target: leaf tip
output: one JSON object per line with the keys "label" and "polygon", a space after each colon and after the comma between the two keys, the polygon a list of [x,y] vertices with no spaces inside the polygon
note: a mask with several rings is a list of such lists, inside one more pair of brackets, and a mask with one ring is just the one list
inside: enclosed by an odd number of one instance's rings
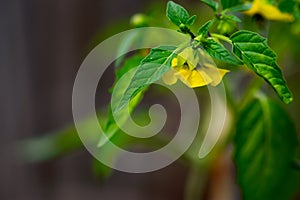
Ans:
{"label": "leaf tip", "polygon": [[291,96],[287,98],[284,98],[283,100],[285,104],[289,104],[293,101],[293,97]]}

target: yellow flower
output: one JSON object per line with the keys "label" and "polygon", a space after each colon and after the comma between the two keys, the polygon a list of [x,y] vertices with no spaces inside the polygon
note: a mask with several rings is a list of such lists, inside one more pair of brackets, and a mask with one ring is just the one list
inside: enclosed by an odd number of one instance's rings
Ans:
{"label": "yellow flower", "polygon": [[292,22],[294,19],[295,18],[291,15],[287,13],[283,13],[276,7],[272,5],[266,0],[254,0],[252,4],[252,6],[250,10],[244,12],[244,14],[252,16],[258,14],[262,16],[266,19],[271,20],[283,21]]}
{"label": "yellow flower", "polygon": [[190,47],[188,47],[175,58],[172,61],[172,67],[162,78],[165,83],[169,85],[175,84],[179,78],[184,84],[191,88],[204,86],[209,84],[213,86],[218,85],[221,81],[224,75],[230,71],[223,69],[218,69],[215,64],[211,57],[205,53],[202,49],[194,50]]}

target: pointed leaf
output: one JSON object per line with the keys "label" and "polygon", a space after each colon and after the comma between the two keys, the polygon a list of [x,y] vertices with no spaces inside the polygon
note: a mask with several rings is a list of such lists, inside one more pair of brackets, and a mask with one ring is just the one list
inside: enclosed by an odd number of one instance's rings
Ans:
{"label": "pointed leaf", "polygon": [[273,88],[284,102],[288,104],[293,100],[292,95],[287,86],[286,82],[284,78],[281,70],[276,62],[276,55],[273,51],[267,44],[266,39],[256,33],[244,30],[237,32],[230,37],[232,41],[233,45],[233,52],[251,69],[257,74],[265,79]]}
{"label": "pointed leaf", "polygon": [[178,4],[173,2],[174,1],[169,1],[167,4],[167,11],[166,9],[167,16],[171,22],[173,22],[175,25],[180,26],[181,24],[186,25],[188,20],[189,20],[189,15],[186,9],[182,7],[182,6]]}
{"label": "pointed leaf", "polygon": [[175,56],[174,50],[175,52],[176,47],[170,46],[163,46],[156,48],[152,49],[150,53],[147,57],[142,60],[141,65],[137,67],[136,71],[131,79],[129,84],[127,88],[120,98],[118,105],[112,108],[114,113],[120,111],[123,107],[129,103],[130,99],[134,97],[137,93],[147,86],[153,83],[161,78],[163,74],[167,72],[171,67],[171,61]]}
{"label": "pointed leaf", "polygon": [[192,26],[190,25],[194,24],[196,17],[196,15],[191,16],[187,21],[186,24],[188,26]]}
{"label": "pointed leaf", "polygon": [[211,27],[213,20],[209,20],[211,21],[208,21],[203,25],[200,27],[197,33],[197,35],[199,35],[206,36],[208,32],[210,27]]}

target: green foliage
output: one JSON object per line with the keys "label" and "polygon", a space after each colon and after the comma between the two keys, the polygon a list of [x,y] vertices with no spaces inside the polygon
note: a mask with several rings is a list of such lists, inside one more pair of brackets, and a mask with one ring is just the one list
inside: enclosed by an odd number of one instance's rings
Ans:
{"label": "green foliage", "polygon": [[[100,148],[104,145],[105,145],[107,141],[112,139],[115,135],[117,133],[121,130],[120,129],[114,118],[112,111],[111,104],[109,107],[107,120],[105,125],[103,129],[105,136],[101,134],[98,144],[98,148]],[[142,55],[138,54],[135,55],[127,59],[124,64],[120,69],[116,71],[116,82],[120,80],[122,76],[129,72],[131,70],[138,66],[140,63],[144,58]],[[140,91],[135,97],[130,100],[129,107],[129,113],[132,113],[133,111],[140,102],[142,99],[144,91]],[[124,124],[130,116],[129,117],[124,109],[123,112],[118,115],[118,120],[119,124]],[[119,84],[121,87],[114,91],[114,95],[117,96],[122,96],[126,89],[126,84]]]}
{"label": "green foliage", "polygon": [[195,15],[191,17],[190,16],[186,9],[181,6],[180,5],[173,2],[174,1],[169,1],[167,5],[167,11],[166,9],[167,16],[171,22],[172,22],[179,27],[182,26],[189,26],[193,24],[195,20],[196,16]]}
{"label": "green foliage", "polygon": [[242,12],[248,10],[252,7],[252,4],[250,3],[245,3],[243,4],[238,5],[231,7],[227,8],[226,11],[227,12]]}
{"label": "green foliage", "polygon": [[229,52],[223,45],[211,38],[209,38],[201,44],[203,44],[203,47],[208,54],[212,57],[223,62],[224,62],[235,65],[241,65],[242,63]]}
{"label": "green foliage", "polygon": [[234,157],[237,167],[238,182],[242,190],[243,199],[248,200],[263,200],[270,199],[275,200],[290,199],[290,195],[293,193],[298,182],[292,164],[296,152],[296,148],[298,144],[297,137],[294,125],[285,111],[281,106],[274,101],[265,97],[259,97],[247,105],[240,113],[239,119],[237,123],[237,129],[234,140]]}
{"label": "green foliage", "polygon": [[[204,37],[207,37],[208,32],[213,22],[213,20],[210,20],[208,21],[200,27],[197,33],[198,36],[200,36],[202,37],[199,39],[201,42],[201,38]],[[197,40],[197,38],[194,39]]]}
{"label": "green foliage", "polygon": [[220,5],[216,2],[212,0],[199,0],[204,3],[210,7],[216,12],[218,10],[219,6]]}
{"label": "green foliage", "polygon": [[113,112],[117,112],[121,110],[124,106],[128,104],[131,98],[132,98],[140,91],[147,86],[153,83],[161,78],[163,74],[169,70],[171,66],[171,60],[175,56],[174,52],[177,47],[169,46],[163,46],[152,49],[150,53],[146,58],[142,60],[141,65],[137,67],[137,69],[132,78],[127,88],[123,94],[120,98],[120,103],[113,108]]}
{"label": "green foliage", "polygon": [[221,2],[223,10],[225,10],[225,9],[233,7],[239,4],[239,0],[221,0]]}
{"label": "green foliage", "polygon": [[[199,81],[201,76],[192,76],[195,71],[204,69],[201,63],[213,59],[236,66],[244,64],[252,71],[265,80],[276,92],[284,103],[290,103],[293,99],[281,70],[277,63],[277,57],[274,51],[269,47],[265,38],[254,32],[243,30],[239,31],[238,23],[242,23],[242,27],[249,28],[243,18],[238,18],[235,14],[249,9],[251,5],[248,1],[232,0],[199,0],[212,8],[215,13],[213,17],[199,28],[195,36],[191,27],[195,23],[196,15],[190,16],[189,12],[182,6],[172,1],[167,2],[166,17],[178,27],[179,32],[190,35],[190,43],[177,46],[162,46],[152,49],[146,57],[137,50],[132,57],[126,57],[126,53],[134,43],[140,43],[143,39],[143,35],[129,34],[119,47],[116,55],[121,55],[115,63],[116,82],[113,88],[112,100],[109,106],[108,113],[104,121],[99,120],[105,134],[100,137],[98,147],[102,154],[115,159],[117,153],[112,150],[106,142],[109,140],[121,147],[134,143],[138,140],[123,133],[119,126],[124,125],[141,101],[148,86],[161,79],[164,74],[171,69],[172,60],[183,47],[192,51],[186,51],[182,60],[178,58],[176,67],[171,72],[171,78],[182,81],[183,77],[190,78],[189,81]],[[241,102],[235,101],[235,96],[230,95],[230,89],[226,88],[229,106],[232,110],[232,119],[237,120],[236,133],[233,140],[229,141],[234,143],[234,159],[236,164],[238,182],[241,188],[244,199],[248,200],[259,200],[272,199],[276,200],[289,199],[299,184],[299,174],[292,169],[292,163],[296,156],[296,148],[298,144],[294,125],[285,110],[273,100],[267,98],[261,92],[253,101],[253,95],[257,93],[261,86],[262,80],[250,86],[248,91],[244,92]],[[23,156],[33,161],[42,161],[60,156],[83,146],[76,133],[76,128],[72,126],[59,132],[53,136],[25,142],[21,145]],[[281,11],[293,14],[296,19],[300,17],[299,0],[280,0],[278,4]],[[141,27],[149,25],[150,17],[143,14],[138,14],[132,17],[131,22],[134,27]],[[96,161],[93,166],[95,173],[102,177],[106,177],[110,174],[111,170]],[[84,123],[89,131],[96,133],[91,140],[96,142],[99,140],[98,129],[87,119]],[[210,161],[201,161],[190,158],[187,162],[194,168],[204,163],[205,168],[210,166]],[[154,148],[163,137],[158,136],[154,143],[148,142]],[[230,84],[235,88],[240,89],[238,83],[233,79]],[[189,55],[204,50],[206,54]],[[225,69],[219,69],[224,74],[229,71]],[[277,5],[274,0],[268,0],[273,5]],[[145,111],[138,118],[147,121],[143,118]],[[147,144],[144,139],[139,139],[143,144]],[[189,62],[193,64],[191,68],[187,68]],[[227,50],[231,44],[232,51]],[[206,74],[213,78],[214,74]],[[222,145],[217,148],[222,150]],[[242,110],[237,109],[242,106]],[[202,90],[194,90],[198,92]]]}
{"label": "green foliage", "polygon": [[237,32],[231,36],[231,38],[233,45],[233,52],[251,69],[257,74],[265,79],[274,89],[283,101],[288,104],[293,100],[292,95],[288,88],[284,78],[281,71],[276,62],[276,55],[267,44],[266,39],[256,33],[244,30]]}
{"label": "green foliage", "polygon": [[[113,115],[111,106],[109,106],[108,116],[106,124],[104,130],[103,129],[105,136],[101,135],[97,146],[100,148],[104,145],[105,145],[107,141],[112,139],[120,130],[120,127],[117,125],[124,125],[129,117],[125,109],[119,111],[118,116],[118,124],[117,124]],[[129,114],[131,114],[143,98],[144,91],[142,90],[143,91],[138,92],[136,96],[130,100],[129,105]],[[125,87],[117,90],[115,91],[119,94],[114,94],[120,96],[121,96],[126,89]]]}
{"label": "green foliage", "polygon": [[282,1],[279,5],[279,9],[284,12],[292,13],[294,10],[295,2],[290,0],[286,1]]}

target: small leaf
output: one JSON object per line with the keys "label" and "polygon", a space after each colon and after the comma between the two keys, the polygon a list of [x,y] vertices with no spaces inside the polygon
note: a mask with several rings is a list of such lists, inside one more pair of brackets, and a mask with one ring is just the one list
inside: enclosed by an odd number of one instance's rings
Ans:
{"label": "small leaf", "polygon": [[208,21],[203,25],[200,27],[197,33],[197,35],[201,35],[201,37],[204,36],[206,36],[208,32],[210,27],[211,27],[213,20],[210,20]]}
{"label": "small leaf", "polygon": [[244,64],[241,62],[236,58],[221,44],[217,42],[213,39],[212,38],[208,38],[207,41],[201,43],[206,52],[212,57],[223,62],[229,63],[230,64],[239,65]]}
{"label": "small leaf", "polygon": [[163,74],[167,72],[171,67],[171,61],[175,56],[174,52],[177,47],[171,46],[162,46],[157,48],[152,49],[150,53],[146,58],[142,60],[141,65],[137,67],[137,69],[132,78],[127,88],[120,98],[119,104],[112,108],[113,112],[117,112],[121,110],[124,106],[128,104],[131,98],[132,98],[140,91],[147,86],[161,78]]}
{"label": "small leaf", "polygon": [[188,26],[192,26],[190,25],[194,24],[196,17],[196,15],[191,16],[187,21],[186,24]]}
{"label": "small leaf", "polygon": [[219,4],[216,2],[212,0],[199,0],[204,3],[213,9],[213,11],[217,12],[216,11],[218,10]]}
{"label": "small leaf", "polygon": [[299,173],[293,169],[292,164],[296,154],[296,148],[298,144],[297,140],[297,136],[294,125],[285,111],[278,103],[265,97],[259,97],[247,105],[240,113],[239,119],[237,123],[237,128],[234,139],[234,158],[237,169],[237,176],[238,182],[242,190],[242,199],[249,200],[263,200],[270,199],[275,200],[290,199],[299,184]]}
{"label": "small leaf", "polygon": [[233,52],[251,69],[257,74],[263,78],[270,84],[280,97],[286,104],[290,103],[293,100],[292,95],[287,86],[286,82],[284,78],[281,70],[278,66],[276,62],[276,54],[272,50],[267,44],[266,39],[256,33],[244,30],[237,32],[230,37],[232,41],[233,45]]}
{"label": "small leaf", "polygon": [[183,24],[183,25],[187,25],[187,23],[189,19],[189,15],[186,9],[181,6],[180,5],[173,2],[174,1],[169,1],[167,4],[167,11],[166,9],[167,16],[171,22],[172,22],[176,25],[179,26]]}

